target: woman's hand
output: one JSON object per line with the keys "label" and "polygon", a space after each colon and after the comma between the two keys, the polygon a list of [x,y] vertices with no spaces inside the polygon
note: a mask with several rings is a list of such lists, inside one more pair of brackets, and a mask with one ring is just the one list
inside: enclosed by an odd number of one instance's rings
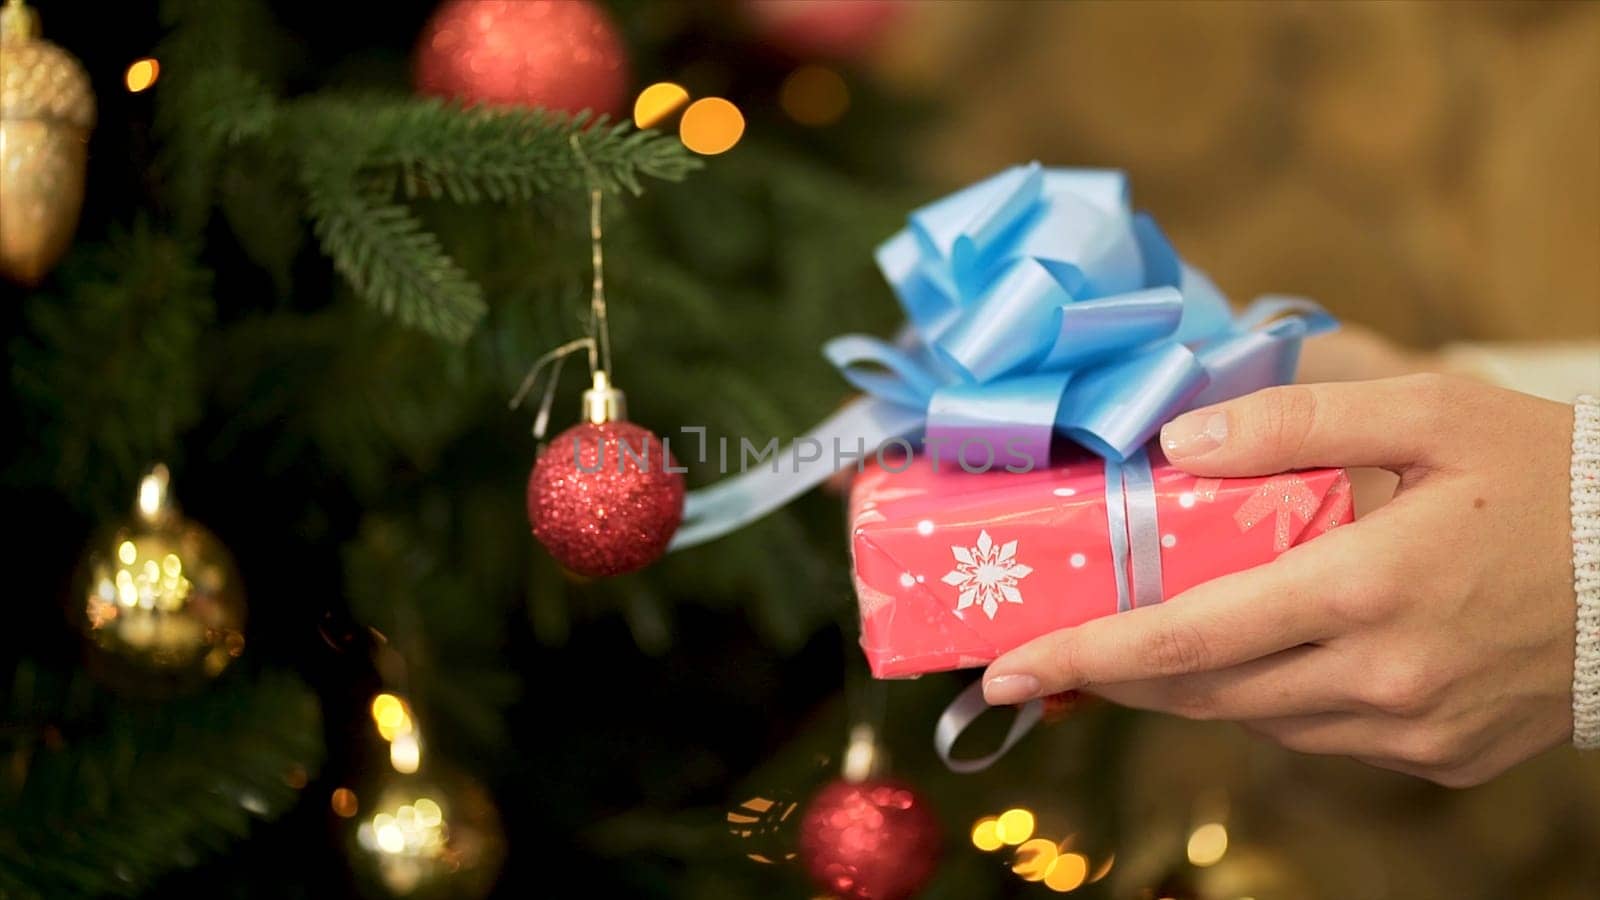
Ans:
{"label": "woman's hand", "polygon": [[1287,552],[1272,563],[1205,583],[1163,604],[1093,621],[1039,638],[999,658],[985,673],[985,694],[991,703],[1011,703],[1059,691],[1085,688],[1120,703],[1197,718],[1234,720],[1299,752],[1347,755],[1454,787],[1479,783],[1570,737],[1576,625],[1569,520],[1570,407],[1445,376],[1413,375],[1376,381],[1274,388],[1184,415],[1162,430],[1162,443],[1172,464],[1206,477],[1251,476],[1316,466],[1379,466],[1401,476],[1396,498],[1368,517]]}

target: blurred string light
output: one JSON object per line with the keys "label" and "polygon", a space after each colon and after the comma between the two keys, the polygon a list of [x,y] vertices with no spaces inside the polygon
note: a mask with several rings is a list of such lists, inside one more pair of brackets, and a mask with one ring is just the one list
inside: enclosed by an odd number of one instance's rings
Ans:
{"label": "blurred string light", "polygon": [[733,103],[720,97],[706,97],[693,102],[685,111],[680,122],[680,140],[690,150],[702,155],[716,155],[732,149],[739,141],[743,135],[745,124],[743,115]]}
{"label": "blurred string light", "polygon": [[1214,822],[1199,826],[1190,836],[1186,848],[1189,862],[1198,867],[1205,867],[1213,865],[1221,860],[1225,854],[1228,846],[1228,836],[1225,825]]}
{"label": "blurred string light", "polygon": [[1035,835],[1037,820],[1031,811],[1020,807],[1009,809],[997,816],[985,816],[975,821],[969,834],[972,844],[982,852],[993,852],[1008,846],[1016,846],[1011,868],[1014,874],[1026,881],[1040,883],[1055,893],[1067,893],[1106,878],[1114,867],[1115,855],[1110,853],[1097,867],[1086,854],[1071,851],[1073,835],[1058,841]]}
{"label": "blurred string light", "polygon": [[717,155],[732,149],[743,136],[745,125],[743,114],[732,102],[720,97],[704,97],[685,106],[691,96],[686,89],[674,82],[657,82],[645,88],[634,100],[633,123],[641,129],[661,126],[667,123],[674,114],[683,109],[678,125],[680,141],[690,150],[701,155]]}
{"label": "blurred string light", "polygon": [[655,127],[680,109],[688,102],[689,94],[682,86],[671,82],[659,82],[646,87],[636,98],[633,111],[634,125],[642,129]]}
{"label": "blurred string light", "polygon": [[420,766],[420,745],[415,734],[408,734],[397,736],[390,744],[390,759],[392,767],[401,774],[414,774]]}
{"label": "blurred string light", "polygon": [[379,693],[372,701],[370,711],[378,732],[389,744],[390,765],[400,774],[413,774],[419,769],[421,760],[421,746],[414,719],[406,701],[391,693]]}
{"label": "blurred string light", "polygon": [[780,88],[779,97],[780,106],[789,117],[800,124],[819,127],[836,123],[848,109],[850,100],[848,88],[843,78],[831,69],[816,65],[804,65],[786,77]]}
{"label": "blurred string light", "polygon": [[997,817],[989,816],[978,820],[972,828],[971,839],[974,846],[978,849],[985,852],[992,852],[1004,845],[998,834]]}
{"label": "blurred string light", "polygon": [[1034,838],[1024,842],[1018,847],[1011,870],[1025,881],[1036,882],[1043,881],[1051,867],[1055,862],[1059,852],[1054,842],[1044,838]]}
{"label": "blurred string light", "polygon": [[330,805],[334,813],[342,818],[353,818],[359,810],[359,804],[357,796],[354,791],[346,787],[339,787],[334,790],[330,797]]}
{"label": "blurred string light", "polygon": [[153,86],[159,78],[160,70],[159,60],[147,57],[135,61],[127,67],[124,78],[127,89],[132,93],[142,92]]}
{"label": "blurred string light", "polygon": [[1003,844],[1014,846],[1021,845],[1033,835],[1036,822],[1034,814],[1029,810],[1021,808],[1014,808],[1006,811],[998,817],[996,825],[996,835]]}
{"label": "blurred string light", "polygon": [[1061,853],[1053,858],[1046,870],[1042,880],[1047,888],[1055,892],[1064,893],[1072,891],[1085,884],[1088,877],[1089,861],[1087,857],[1078,853]]}

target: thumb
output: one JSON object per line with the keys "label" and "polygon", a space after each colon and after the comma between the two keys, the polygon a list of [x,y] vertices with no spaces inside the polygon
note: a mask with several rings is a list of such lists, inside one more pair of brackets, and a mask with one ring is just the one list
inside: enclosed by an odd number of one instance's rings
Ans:
{"label": "thumb", "polygon": [[1438,412],[1450,406],[1452,379],[1434,375],[1417,375],[1373,381],[1301,385],[1268,388],[1236,399],[1186,413],[1162,427],[1160,443],[1170,463],[1191,474],[1221,477],[1255,476],[1295,469],[1328,466],[1379,467],[1398,472],[1418,462],[1430,462],[1445,442]]}

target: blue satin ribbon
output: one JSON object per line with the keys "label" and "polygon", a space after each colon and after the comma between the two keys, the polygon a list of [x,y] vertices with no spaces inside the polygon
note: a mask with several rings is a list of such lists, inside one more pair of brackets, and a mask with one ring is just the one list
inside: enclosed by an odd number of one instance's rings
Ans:
{"label": "blue satin ribbon", "polygon": [[687,496],[684,522],[669,547],[675,551],[711,540],[772,512],[856,458],[830,452],[837,441],[850,452],[861,442],[869,455],[892,440],[921,436],[924,448],[975,466],[1032,468],[1047,465],[1056,438],[1066,438],[1113,462],[1127,460],[1172,417],[1189,409],[1292,380],[1302,338],[1335,328],[1336,320],[1308,300],[1263,297],[1235,318],[1225,297],[1203,274],[1183,263],[1152,220],[1131,210],[1125,175],[1110,169],[1048,169],[1033,163],[1014,167],[913,212],[908,226],[877,249],[876,258],[906,314],[906,328],[895,342],[859,334],[833,338],[822,349],[844,377],[866,395],[803,436],[824,448],[821,460],[805,460],[788,451],[779,466],[755,468]]}

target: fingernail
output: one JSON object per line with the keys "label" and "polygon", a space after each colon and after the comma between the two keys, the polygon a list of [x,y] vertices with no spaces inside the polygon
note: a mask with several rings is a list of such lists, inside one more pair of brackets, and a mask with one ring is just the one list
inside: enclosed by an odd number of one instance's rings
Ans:
{"label": "fingernail", "polygon": [[1216,411],[1190,413],[1179,417],[1165,425],[1161,431],[1161,444],[1170,461],[1202,455],[1220,447],[1227,437],[1228,425],[1226,412]]}
{"label": "fingernail", "polygon": [[1011,705],[1024,702],[1038,695],[1041,691],[1041,685],[1038,679],[1031,675],[1020,674],[996,676],[985,681],[983,689],[985,701],[991,705]]}

